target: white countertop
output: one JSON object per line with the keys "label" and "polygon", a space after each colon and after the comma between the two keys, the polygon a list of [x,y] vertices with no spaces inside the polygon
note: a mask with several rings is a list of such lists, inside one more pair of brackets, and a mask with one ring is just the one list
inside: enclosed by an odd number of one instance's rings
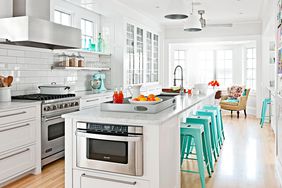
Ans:
{"label": "white countertop", "polygon": [[1,111],[9,109],[15,109],[19,108],[24,107],[35,105],[41,105],[41,101],[24,100],[23,100],[13,100],[10,102],[0,102],[0,111]]}
{"label": "white countertop", "polygon": [[99,107],[89,109],[63,115],[62,118],[69,118],[74,119],[78,121],[92,122],[99,123],[111,123],[130,124],[134,125],[155,124],[160,124],[169,119],[177,115],[178,115],[192,107],[198,103],[206,99],[212,95],[214,95],[214,91],[209,91],[207,95],[189,96],[186,94],[183,96],[176,96],[176,105],[169,108],[165,110],[155,114],[134,113],[114,112],[109,112],[101,111]]}

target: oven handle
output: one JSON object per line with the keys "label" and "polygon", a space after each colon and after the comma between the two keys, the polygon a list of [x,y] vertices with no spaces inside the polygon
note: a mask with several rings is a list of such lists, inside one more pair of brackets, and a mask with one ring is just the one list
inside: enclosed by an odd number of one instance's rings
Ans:
{"label": "oven handle", "polygon": [[61,119],[63,117],[60,116],[57,116],[49,118],[43,117],[45,122],[51,121],[52,120]]}
{"label": "oven handle", "polygon": [[113,182],[125,184],[132,185],[136,185],[137,183],[136,181],[132,182],[120,180],[117,180],[108,178],[93,176],[88,175],[84,174],[83,174],[80,176],[88,178],[101,180]]}
{"label": "oven handle", "polygon": [[115,141],[132,142],[137,142],[141,141],[141,136],[114,136],[110,135],[94,134],[82,132],[78,130],[76,132],[76,136],[81,137],[89,138],[93,139],[104,140]]}

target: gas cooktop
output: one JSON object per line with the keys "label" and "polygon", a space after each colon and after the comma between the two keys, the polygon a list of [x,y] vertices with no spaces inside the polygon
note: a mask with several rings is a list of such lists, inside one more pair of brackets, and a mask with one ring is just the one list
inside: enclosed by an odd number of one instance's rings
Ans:
{"label": "gas cooktop", "polygon": [[22,95],[16,96],[12,96],[12,99],[30,100],[45,101],[59,99],[74,97],[75,97],[75,94],[62,94],[58,95],[44,94],[29,94],[27,95]]}

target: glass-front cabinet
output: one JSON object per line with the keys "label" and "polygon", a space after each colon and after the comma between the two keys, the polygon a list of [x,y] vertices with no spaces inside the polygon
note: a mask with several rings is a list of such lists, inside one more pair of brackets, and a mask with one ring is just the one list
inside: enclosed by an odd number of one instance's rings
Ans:
{"label": "glass-front cabinet", "polygon": [[125,65],[126,72],[125,83],[128,85],[147,83],[158,82],[159,80],[159,35],[152,32],[148,31],[141,27],[136,26],[132,24],[127,23],[126,28],[127,35],[126,36],[126,42]]}

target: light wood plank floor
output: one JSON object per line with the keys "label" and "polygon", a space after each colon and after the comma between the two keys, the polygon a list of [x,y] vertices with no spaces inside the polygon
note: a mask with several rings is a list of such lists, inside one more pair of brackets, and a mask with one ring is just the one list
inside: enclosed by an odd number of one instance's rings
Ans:
{"label": "light wood plank floor", "polygon": [[[225,130],[226,134],[226,139],[218,161],[216,164],[216,168],[211,179],[207,175],[206,177],[207,188],[279,188],[278,181],[275,171],[275,160],[274,135],[269,126],[269,125],[262,129],[258,126],[258,120],[251,118],[244,119],[242,116],[239,120],[235,116],[231,119],[229,115],[224,117]],[[64,160],[60,160],[45,167],[41,175],[30,175],[15,182],[5,187],[6,188],[64,188]],[[182,173],[182,188],[200,188],[199,176],[197,175]],[[186,167],[196,167],[196,164],[186,163],[183,165]]]}

